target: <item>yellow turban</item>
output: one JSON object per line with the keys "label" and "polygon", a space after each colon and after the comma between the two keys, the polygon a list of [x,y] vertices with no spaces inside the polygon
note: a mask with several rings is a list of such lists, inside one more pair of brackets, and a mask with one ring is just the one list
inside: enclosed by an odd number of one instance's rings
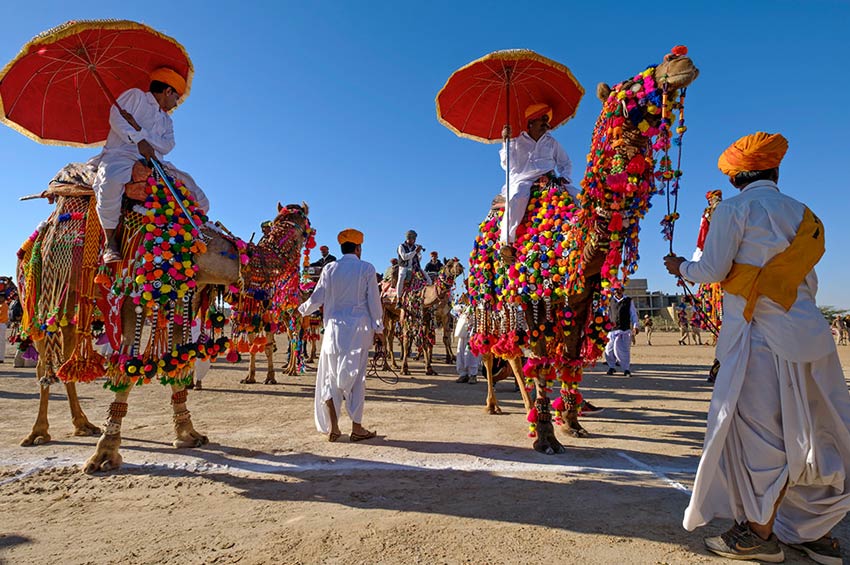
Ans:
{"label": "yellow turban", "polygon": [[541,117],[546,114],[551,122],[553,115],[551,107],[544,103],[543,103],[529,105],[525,110],[525,118],[527,122]]}
{"label": "yellow turban", "polygon": [[364,238],[363,233],[353,228],[349,228],[342,231],[338,234],[338,240],[339,244],[349,243],[353,243],[357,245],[361,245]]}
{"label": "yellow turban", "polygon": [[779,166],[788,148],[788,142],[780,133],[770,134],[762,132],[757,133],[740,138],[722,153],[718,160],[718,167],[726,176],[733,177],[744,171],[756,171],[772,169]]}
{"label": "yellow turban", "polygon": [[150,75],[151,81],[159,81],[172,87],[181,97],[185,93],[186,87],[186,80],[178,73],[172,69],[166,67],[162,67],[153,71]]}

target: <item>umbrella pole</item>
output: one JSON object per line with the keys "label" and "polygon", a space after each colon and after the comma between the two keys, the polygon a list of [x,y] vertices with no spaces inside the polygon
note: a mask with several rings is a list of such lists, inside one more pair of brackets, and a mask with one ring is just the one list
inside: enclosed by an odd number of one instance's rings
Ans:
{"label": "umbrella pole", "polygon": [[506,190],[505,213],[505,228],[507,232],[505,235],[505,240],[506,244],[510,245],[510,198],[511,194],[510,177],[510,145],[509,143],[511,134],[510,119],[510,87],[511,67],[507,67],[505,80],[506,100],[506,118],[505,125],[502,132],[506,151]]}
{"label": "umbrella pole", "polygon": [[[203,241],[203,235],[200,228],[194,221],[191,215],[187,209],[183,204],[182,198],[177,191],[168,178],[161,164],[155,159],[150,160],[151,165],[157,172],[193,228],[198,232],[199,238]],[[111,103],[117,108],[124,119],[137,131],[141,131],[141,128],[130,113],[126,111],[119,105],[117,100],[108,88],[93,64],[90,64],[88,68],[99,85]]]}

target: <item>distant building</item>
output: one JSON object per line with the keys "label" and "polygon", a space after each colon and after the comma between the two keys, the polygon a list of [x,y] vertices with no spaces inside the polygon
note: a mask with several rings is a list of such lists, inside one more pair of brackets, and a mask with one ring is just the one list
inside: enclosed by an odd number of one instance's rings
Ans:
{"label": "distant building", "polygon": [[682,300],[682,296],[678,294],[669,294],[658,291],[649,291],[647,279],[636,278],[634,279],[629,279],[625,287],[624,291],[626,295],[632,298],[639,316],[642,319],[647,313],[653,318],[661,318],[665,320],[673,321],[669,313],[668,307],[674,306]]}

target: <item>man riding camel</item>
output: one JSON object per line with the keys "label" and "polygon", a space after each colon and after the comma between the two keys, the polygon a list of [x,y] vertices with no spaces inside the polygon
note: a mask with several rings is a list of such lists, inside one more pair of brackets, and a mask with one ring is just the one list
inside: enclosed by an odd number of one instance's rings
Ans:
{"label": "man riding camel", "polygon": [[90,166],[98,167],[93,187],[97,202],[97,211],[106,239],[103,257],[104,264],[121,261],[121,254],[115,231],[119,223],[124,185],[131,180],[133,166],[140,158],[160,160],[168,173],[180,179],[191,193],[204,213],[209,210],[209,202],[205,194],[188,174],[177,169],[170,163],[162,161],[162,157],[170,152],[175,146],[173,124],[169,112],[174,109],[185,92],[186,80],[172,69],[163,67],[151,72],[148,92],[133,88],[126,90],[116,99],[123,112],[113,104],[110,110],[110,131],[103,151],[89,162]]}
{"label": "man riding camel", "polygon": [[[566,189],[574,199],[579,191],[571,182],[572,166],[569,157],[557,140],[549,134],[552,109],[546,104],[533,104],[526,108],[527,131],[522,132],[518,137],[510,140],[510,168],[509,175],[511,195],[507,199],[507,186],[503,186],[501,194],[506,200],[506,213],[501,222],[501,254],[508,259],[515,256],[515,250],[512,245],[516,238],[516,231],[525,216],[526,209],[531,193],[531,187],[541,176],[558,171],[566,184]],[[504,170],[508,171],[507,148],[504,143],[500,151],[501,165]]]}
{"label": "man riding camel", "polygon": [[399,270],[398,271],[398,279],[396,287],[397,294],[397,300],[400,300],[407,278],[412,279],[417,272],[422,274],[427,284],[431,284],[431,280],[427,273],[422,270],[420,263],[421,253],[425,248],[416,243],[417,233],[413,230],[409,230],[406,234],[406,240],[400,244],[397,250]]}

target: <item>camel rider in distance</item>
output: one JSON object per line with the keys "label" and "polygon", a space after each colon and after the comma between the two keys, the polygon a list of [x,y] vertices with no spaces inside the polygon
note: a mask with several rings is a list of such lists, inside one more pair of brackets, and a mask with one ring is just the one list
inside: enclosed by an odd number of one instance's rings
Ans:
{"label": "camel rider in distance", "polygon": [[412,279],[416,272],[422,273],[426,281],[426,284],[431,284],[430,276],[422,270],[420,263],[421,253],[425,248],[416,243],[417,233],[413,230],[409,230],[406,234],[406,240],[399,245],[397,250],[399,270],[396,288],[397,301],[401,299],[403,289],[408,278]]}

